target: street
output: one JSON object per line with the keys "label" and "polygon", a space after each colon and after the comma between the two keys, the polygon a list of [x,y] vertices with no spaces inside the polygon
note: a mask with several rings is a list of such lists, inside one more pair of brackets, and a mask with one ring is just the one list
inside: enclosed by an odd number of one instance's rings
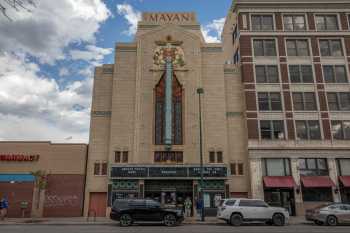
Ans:
{"label": "street", "polygon": [[213,232],[223,233],[227,232],[230,233],[234,232],[241,233],[275,233],[273,232],[294,233],[346,233],[350,232],[350,226],[327,227],[311,225],[291,225],[283,227],[273,227],[261,225],[234,227],[223,224],[211,225],[206,225],[202,224],[200,225],[184,225],[176,227],[169,227],[150,225],[136,225],[132,227],[122,228],[117,225],[63,225],[59,226],[55,225],[0,225],[0,232],[3,233],[77,233],[114,233],[118,232],[139,233],[161,233],[165,232],[170,233],[215,233]]}

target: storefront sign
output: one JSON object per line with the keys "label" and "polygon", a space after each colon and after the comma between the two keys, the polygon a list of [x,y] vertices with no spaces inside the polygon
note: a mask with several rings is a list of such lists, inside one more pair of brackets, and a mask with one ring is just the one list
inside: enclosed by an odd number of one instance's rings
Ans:
{"label": "storefront sign", "polygon": [[195,17],[194,13],[188,13],[184,12],[186,13],[144,13],[143,16],[143,21],[158,23],[174,23],[189,22],[193,22],[195,21]]}
{"label": "storefront sign", "polygon": [[144,177],[148,176],[148,168],[144,167],[113,167],[111,170],[111,177]]}
{"label": "storefront sign", "polygon": [[8,161],[25,162],[29,162],[38,161],[40,156],[38,155],[32,155],[14,154],[0,154],[0,161]]}
{"label": "storefront sign", "polygon": [[[150,177],[177,177],[200,178],[200,167],[182,167],[174,166],[172,167],[111,167],[111,178],[126,177],[134,177],[132,178],[141,177],[145,178]],[[204,177],[213,177],[211,178],[220,177],[227,177],[227,167],[204,167],[204,174],[203,172]]]}
{"label": "storefront sign", "polygon": [[187,169],[184,167],[151,167],[153,168],[149,168],[149,176],[152,177],[186,177],[187,175]]}

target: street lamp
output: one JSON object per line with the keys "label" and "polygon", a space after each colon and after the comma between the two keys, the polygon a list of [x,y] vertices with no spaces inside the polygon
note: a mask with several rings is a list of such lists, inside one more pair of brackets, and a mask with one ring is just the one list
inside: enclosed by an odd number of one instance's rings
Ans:
{"label": "street lamp", "polygon": [[202,208],[201,221],[205,222],[205,215],[204,200],[203,189],[204,185],[203,172],[203,159],[202,140],[202,119],[201,100],[201,95],[205,93],[204,92],[203,88],[199,88],[198,87],[197,92],[199,99],[199,138],[200,150],[199,148],[200,156],[200,195],[200,199],[202,203]]}

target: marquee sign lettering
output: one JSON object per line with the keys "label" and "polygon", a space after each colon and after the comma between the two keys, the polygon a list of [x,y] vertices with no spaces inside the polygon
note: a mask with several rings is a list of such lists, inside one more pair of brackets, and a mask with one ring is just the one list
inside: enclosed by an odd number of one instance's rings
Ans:
{"label": "marquee sign lettering", "polygon": [[32,155],[14,154],[0,154],[0,161],[8,161],[25,162],[31,162],[38,161],[40,156],[38,155]]}
{"label": "marquee sign lettering", "polygon": [[144,13],[143,16],[143,21],[158,23],[176,23],[193,22],[196,20],[195,17],[194,13]]}

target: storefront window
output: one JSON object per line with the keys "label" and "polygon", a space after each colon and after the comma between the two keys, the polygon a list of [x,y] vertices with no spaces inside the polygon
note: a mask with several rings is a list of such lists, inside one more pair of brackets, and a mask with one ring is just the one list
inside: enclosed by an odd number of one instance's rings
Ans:
{"label": "storefront window", "polygon": [[313,202],[332,202],[333,200],[332,193],[332,189],[330,188],[303,188],[303,199],[304,201]]}
{"label": "storefront window", "polygon": [[265,159],[263,160],[264,172],[264,176],[289,176],[291,175],[290,166],[290,161],[289,159],[277,158],[275,159]]}

